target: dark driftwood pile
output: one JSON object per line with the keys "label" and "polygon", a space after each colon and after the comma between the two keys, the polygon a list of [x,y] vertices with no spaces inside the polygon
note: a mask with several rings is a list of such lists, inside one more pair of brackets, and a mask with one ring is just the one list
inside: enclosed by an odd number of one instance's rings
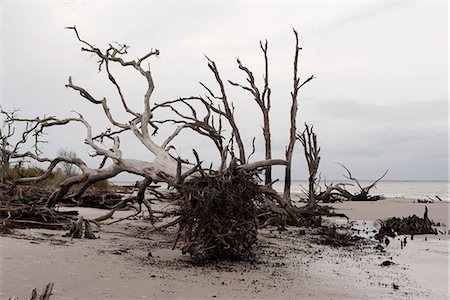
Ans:
{"label": "dark driftwood pile", "polygon": [[[101,188],[91,188],[84,193],[79,199],[75,199],[71,196],[61,199],[59,203],[68,206],[90,207],[104,209],[110,209],[121,202],[124,194],[130,194],[134,189],[134,187],[114,187],[111,192],[109,189]],[[48,199],[55,189],[54,187],[46,186],[35,186],[31,185],[27,186],[15,187],[12,191],[4,190],[0,190],[0,206],[6,206],[10,204],[24,204],[45,205]]]}
{"label": "dark driftwood pile", "polygon": [[430,234],[437,234],[437,230],[432,227],[435,223],[428,218],[428,210],[426,206],[423,218],[414,215],[403,218],[393,217],[383,221],[380,221],[381,225],[379,232],[375,236],[376,240],[382,241],[386,236],[390,237],[394,237],[397,235],[407,235]]}
{"label": "dark driftwood pile", "polygon": [[77,211],[67,211],[63,212],[52,209],[49,209],[44,206],[19,204],[20,205],[14,204],[16,205],[0,206],[0,227],[3,231],[7,228],[35,228],[58,229],[63,230],[68,228],[75,215],[79,215]]}
{"label": "dark driftwood pile", "polygon": [[312,241],[318,244],[327,245],[338,248],[343,247],[355,246],[361,243],[363,238],[346,233],[342,233],[338,232],[336,228],[332,227],[320,227],[317,233],[317,237]]}

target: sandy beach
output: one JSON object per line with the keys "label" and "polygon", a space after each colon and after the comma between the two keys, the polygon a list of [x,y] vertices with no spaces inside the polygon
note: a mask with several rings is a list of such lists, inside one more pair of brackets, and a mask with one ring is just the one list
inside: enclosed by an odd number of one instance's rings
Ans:
{"label": "sandy beach", "polygon": [[[448,299],[448,265],[450,240],[448,234],[416,236],[401,250],[399,237],[392,239],[390,244],[381,251],[376,249],[377,243],[371,239],[350,247],[335,247],[317,242],[318,236],[314,230],[289,227],[287,231],[279,232],[273,228],[259,230],[255,261],[243,262],[218,262],[205,266],[196,266],[178,249],[171,251],[177,228],[171,228],[164,234],[157,233],[147,234],[149,225],[139,220],[131,220],[104,226],[96,234],[101,238],[94,240],[72,239],[62,236],[64,232],[38,229],[16,230],[14,235],[4,235],[0,237],[0,299],[7,299],[14,295],[22,299],[29,299],[33,288],[41,289],[49,282],[55,282],[52,299],[293,299]],[[362,231],[371,231],[375,220],[392,216],[423,215],[425,204],[413,203],[414,199],[393,198],[371,203],[351,202],[333,204],[337,212],[344,212],[351,221],[326,219],[326,223],[347,224],[347,228],[360,226]],[[448,218],[449,202],[427,203],[430,219],[446,224],[440,230],[448,232]],[[88,218],[104,214],[102,210],[87,208],[79,208],[80,214]],[[380,265],[387,260],[395,263],[388,266]],[[125,215],[130,212],[119,212],[118,216]]]}

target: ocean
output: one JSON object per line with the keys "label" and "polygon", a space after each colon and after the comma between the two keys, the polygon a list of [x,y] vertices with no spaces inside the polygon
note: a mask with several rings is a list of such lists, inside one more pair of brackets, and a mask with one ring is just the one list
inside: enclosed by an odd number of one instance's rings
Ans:
{"label": "ocean", "polygon": [[[449,192],[449,183],[446,181],[380,181],[375,187],[371,189],[370,194],[375,195],[383,195],[387,197],[400,197],[416,199],[428,199],[427,195],[437,201],[438,201],[434,196],[438,196],[445,201],[450,201]],[[291,185],[291,193],[301,193],[308,188],[308,181],[293,181]],[[276,182],[274,185],[274,189],[279,192],[282,192],[284,187],[284,182]],[[357,191],[360,189],[356,186],[347,186],[346,188],[350,191]],[[365,181],[361,181],[360,183],[363,187],[371,184],[373,182]],[[348,184],[352,182],[344,182]]]}
{"label": "ocean", "polygon": [[[446,181],[382,181],[377,183],[376,187],[371,190],[371,195],[383,195],[387,197],[400,197],[416,199],[427,199],[427,195],[437,201],[435,196],[439,196],[443,201],[450,201],[449,190],[449,183]],[[308,181],[293,181],[291,185],[291,193],[301,193],[305,190],[307,190],[308,185]],[[279,192],[283,192],[284,184],[283,180],[273,184],[274,189]],[[347,186],[348,191],[358,191],[358,186]],[[134,184],[135,182],[114,182],[111,183],[125,185]],[[373,182],[365,181],[360,181],[361,185],[365,186],[369,185]]]}

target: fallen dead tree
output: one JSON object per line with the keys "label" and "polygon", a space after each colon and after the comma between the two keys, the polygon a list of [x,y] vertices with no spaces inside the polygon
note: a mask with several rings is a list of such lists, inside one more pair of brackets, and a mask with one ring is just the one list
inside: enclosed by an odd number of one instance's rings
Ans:
{"label": "fallen dead tree", "polygon": [[[55,186],[45,185],[30,185],[28,186],[17,186],[10,190],[0,190],[1,203],[7,206],[9,204],[32,204],[45,206],[47,200],[55,190]],[[107,189],[91,187],[91,188],[76,200],[69,197],[63,199],[58,203],[68,206],[88,207],[106,209],[110,209],[119,203],[125,195],[110,191]]]}
{"label": "fallen dead tree", "polygon": [[364,187],[360,183],[355,177],[353,177],[349,169],[343,165],[341,165],[347,172],[348,174],[343,176],[352,181],[356,183],[359,188],[359,192],[353,194],[345,189],[345,185],[341,184],[336,185],[335,188],[340,194],[343,197],[350,201],[376,201],[384,198],[380,195],[373,195],[375,196],[369,194],[370,190],[375,187],[378,182],[385,177],[388,172],[388,170],[385,171],[385,173],[369,185]]}
{"label": "fallen dead tree", "polygon": [[379,220],[380,226],[379,232],[374,237],[381,242],[386,237],[394,237],[398,235],[408,235],[431,234],[437,234],[437,230],[432,227],[436,224],[428,218],[428,210],[426,206],[425,208],[424,216],[421,218],[415,215],[410,216],[403,218],[393,217],[386,220]]}
{"label": "fallen dead tree", "polygon": [[0,223],[3,228],[35,228],[56,229],[63,230],[68,229],[73,219],[78,215],[78,211],[59,211],[41,206],[33,205],[18,205],[0,206]]}
{"label": "fallen dead tree", "polygon": [[386,170],[384,174],[369,185],[363,187],[357,178],[353,177],[349,169],[343,165],[340,165],[347,171],[347,175],[344,175],[344,177],[353,182],[354,182],[359,189],[359,191],[354,193],[350,192],[347,188],[347,186],[354,186],[354,183],[347,183],[325,184],[325,189],[319,192],[316,197],[318,202],[328,203],[332,203],[346,201],[377,201],[386,198],[382,195],[371,195],[370,190],[376,187],[376,184],[385,177],[389,170]]}

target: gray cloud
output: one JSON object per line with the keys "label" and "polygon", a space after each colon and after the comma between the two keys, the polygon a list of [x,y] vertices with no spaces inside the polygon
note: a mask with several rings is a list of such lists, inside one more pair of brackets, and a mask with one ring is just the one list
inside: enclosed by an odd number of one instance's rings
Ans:
{"label": "gray cloud", "polygon": [[[290,90],[292,82],[293,26],[299,30],[301,38],[301,75],[305,78],[313,73],[318,77],[301,91],[299,130],[305,121],[315,125],[323,152],[322,171],[329,178],[341,178],[342,170],[335,162],[345,163],[363,178],[373,178],[389,167],[391,179],[447,179],[448,161],[448,73],[448,28],[447,3],[290,3],[286,3],[164,2],[2,2],[1,105],[6,108],[19,107],[25,116],[48,115],[68,116],[74,108],[94,124],[95,131],[103,130],[108,124],[98,108],[82,101],[76,94],[63,88],[70,74],[75,82],[88,88],[98,97],[108,97],[113,113],[119,118],[126,119],[118,100],[103,74],[97,74],[95,59],[79,51],[80,46],[71,32],[64,30],[65,26],[76,24],[84,37],[102,47],[113,41],[131,44],[130,57],[137,57],[152,47],[161,49],[161,56],[150,63],[157,85],[153,101],[158,101],[202,93],[198,80],[216,87],[205,63],[204,53],[216,60],[223,77],[243,82],[245,78],[236,67],[235,57],[239,56],[243,62],[254,70],[258,81],[262,82],[262,56],[258,47],[258,40],[269,38],[271,80],[273,92],[272,124],[274,156],[283,157],[288,138]],[[255,135],[259,147],[254,159],[263,157],[260,113],[250,96],[229,86],[229,94],[237,108],[236,114],[248,146]],[[75,150],[88,159],[88,148],[82,144],[84,137],[82,128],[74,126],[67,130],[52,130],[44,149],[49,156],[53,154],[62,146]],[[137,109],[142,108],[143,83],[131,70],[118,75],[131,106]],[[205,146],[206,141],[190,134],[177,140],[177,149],[182,155],[190,156],[192,147],[201,148],[205,161],[215,159],[215,152]],[[126,155],[143,158],[148,154],[129,136],[123,136],[122,143]],[[301,149],[296,148],[294,178],[306,178]],[[276,174],[282,177],[282,170],[277,168]]]}

